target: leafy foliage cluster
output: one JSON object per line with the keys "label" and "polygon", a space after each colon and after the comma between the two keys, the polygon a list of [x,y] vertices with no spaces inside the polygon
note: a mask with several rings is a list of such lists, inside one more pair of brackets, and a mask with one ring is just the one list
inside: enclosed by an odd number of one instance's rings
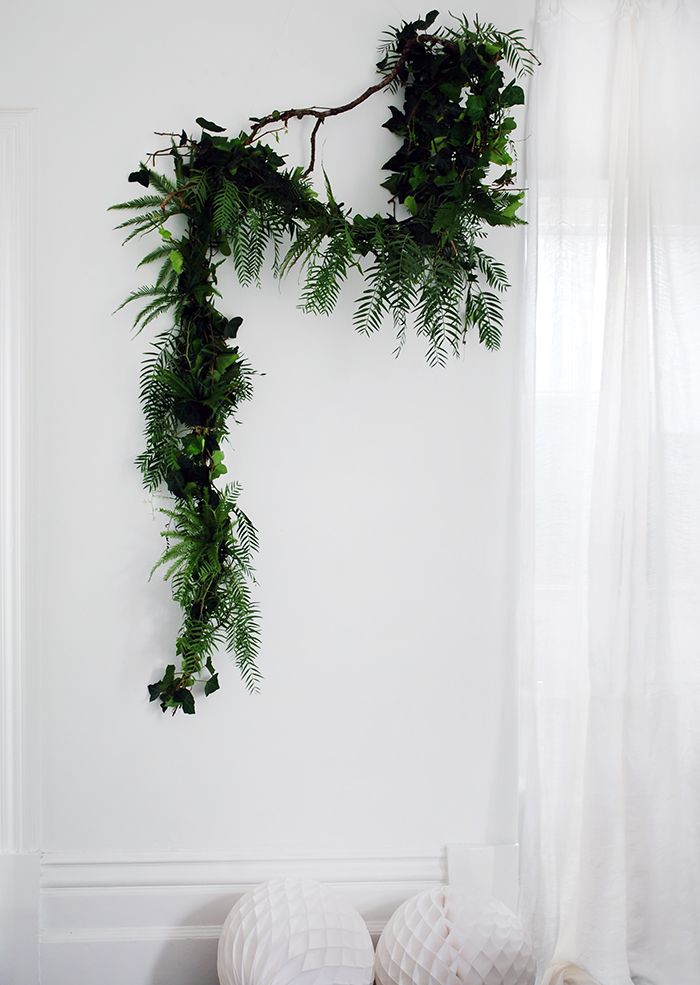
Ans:
{"label": "leafy foliage cluster", "polygon": [[[400,349],[410,316],[417,333],[426,340],[428,362],[443,365],[450,354],[459,352],[471,327],[490,349],[500,345],[502,314],[499,295],[508,285],[506,271],[480,244],[487,226],[514,225],[524,192],[513,189],[512,108],[525,100],[516,79],[505,82],[504,67],[519,76],[531,72],[536,61],[519,34],[464,19],[452,27],[431,29],[438,15],[434,10],[426,17],[390,31],[378,67],[382,80],[345,107],[292,109],[252,119],[252,129],[227,138],[224,128],[199,117],[200,137],[172,133],[170,144],[128,177],[149,193],[113,207],[135,213],[120,224],[127,240],[152,233],[160,238],[140,264],[157,266],[155,281],[134,291],[124,303],[141,303],[134,322],[139,331],[166,313],[172,326],[157,336],[144,361],[141,380],[146,446],[138,461],[147,490],[166,486],[174,500],[164,533],[166,548],[159,562],[184,615],[176,646],[179,668],[172,664],[148,690],[164,710],[194,712],[196,684],[208,695],[220,686],[212,658],[220,646],[232,652],[248,688],[258,686],[259,614],[251,596],[257,532],[238,504],[239,485],[218,485],[226,471],[222,446],[237,406],[251,396],[253,372],[236,344],[242,318],[225,316],[217,307],[219,268],[230,261],[242,285],[258,283],[266,257],[279,277],[298,264],[305,270],[300,307],[316,314],[332,313],[350,269],[359,268],[367,282],[354,312],[357,330],[375,333],[388,315],[393,320]],[[384,167],[390,174],[383,184],[391,195],[392,212],[370,216],[357,215],[336,200],[326,176],[326,201],[319,199],[310,180],[319,125],[383,89],[404,93],[401,107],[392,106],[385,126],[403,142]],[[286,168],[284,158],[257,139],[305,115],[315,119],[309,168]],[[166,176],[155,167],[161,154],[169,158],[173,172]],[[504,169],[491,179],[493,166]]]}

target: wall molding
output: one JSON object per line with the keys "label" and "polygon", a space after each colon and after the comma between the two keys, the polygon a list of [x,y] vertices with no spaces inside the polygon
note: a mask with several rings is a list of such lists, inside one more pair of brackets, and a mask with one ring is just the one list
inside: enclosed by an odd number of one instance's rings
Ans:
{"label": "wall molding", "polygon": [[402,901],[425,888],[447,881],[446,856],[429,855],[256,858],[205,858],[195,853],[178,852],[154,855],[124,855],[94,856],[78,853],[44,853],[41,866],[42,949],[47,967],[55,964],[50,955],[63,954],[69,945],[89,955],[106,949],[112,954],[132,946],[190,942],[210,942],[203,954],[211,961],[225,916],[238,897],[262,881],[281,876],[298,876],[328,883],[349,898],[364,917],[375,940],[391,914]]}
{"label": "wall molding", "polygon": [[30,411],[28,402],[32,338],[34,218],[34,115],[32,110],[0,110],[0,545],[0,791],[0,852],[25,852],[36,848],[36,797],[34,791],[35,744],[28,726],[28,707],[31,684],[26,642],[26,545],[28,482],[27,436],[29,432]]}
{"label": "wall molding", "polygon": [[[151,943],[178,943],[184,941],[212,941],[217,943],[222,930],[222,923],[213,925],[198,925],[179,927],[119,927],[99,929],[81,928],[66,930],[45,930],[42,935],[42,945],[75,945]],[[367,920],[367,927],[374,940],[378,939],[386,921]]]}
{"label": "wall molding", "polygon": [[244,889],[266,880],[288,874],[337,884],[422,882],[433,883],[443,881],[447,876],[447,864],[445,855],[355,856],[236,857],[230,856],[206,857],[190,851],[152,854],[117,853],[95,856],[78,853],[43,853],[42,858],[42,889],[131,888],[226,886]]}
{"label": "wall molding", "polygon": [[79,945],[86,944],[122,944],[148,942],[166,943],[183,941],[204,940],[218,941],[222,925],[198,925],[181,927],[145,927],[81,928],[66,930],[45,930],[42,935],[42,943],[50,945],[61,944]]}
{"label": "wall molding", "polygon": [[27,646],[27,546],[31,419],[29,399],[33,329],[34,201],[35,193],[34,111],[0,109],[0,979],[14,985],[34,985],[38,980],[38,857],[36,853],[38,810],[38,729],[33,710],[36,682]]}

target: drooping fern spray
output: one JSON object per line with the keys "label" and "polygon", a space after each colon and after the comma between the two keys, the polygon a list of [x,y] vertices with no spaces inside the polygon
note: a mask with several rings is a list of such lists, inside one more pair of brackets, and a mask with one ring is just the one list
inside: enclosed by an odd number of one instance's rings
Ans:
{"label": "drooping fern spray", "polygon": [[[207,152],[208,142],[190,142],[182,136],[180,147],[173,147],[175,182],[156,172],[142,169],[131,178],[157,187],[161,194],[143,207],[158,206],[148,223],[157,226],[163,243],[142,262],[162,262],[149,304],[136,316],[139,329],[166,309],[172,309],[173,328],[159,336],[155,348],[143,364],[141,396],[146,416],[146,449],[137,460],[149,491],[165,484],[174,499],[173,507],[162,511],[169,521],[165,530],[166,549],[154,569],[162,567],[172,586],[173,597],[183,610],[183,622],[175,645],[180,667],[169,664],[161,680],[149,685],[151,700],[160,700],[163,710],[180,708],[189,715],[195,711],[194,685],[203,683],[206,696],[220,687],[212,657],[219,646],[233,653],[247,687],[254,691],[260,678],[256,660],[259,647],[259,621],[256,607],[251,598],[252,560],[258,543],[255,528],[238,504],[238,484],[218,485],[226,470],[222,445],[236,406],[251,396],[253,372],[234,343],[243,318],[223,316],[215,307],[217,269],[227,248],[218,235],[217,194],[202,194],[217,177],[199,158]],[[175,214],[185,216],[186,232],[177,239],[164,223]]]}

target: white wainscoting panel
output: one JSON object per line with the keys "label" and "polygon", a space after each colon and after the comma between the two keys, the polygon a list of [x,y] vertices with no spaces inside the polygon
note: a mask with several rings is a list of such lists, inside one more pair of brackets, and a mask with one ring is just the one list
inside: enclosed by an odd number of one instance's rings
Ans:
{"label": "white wainscoting panel", "polygon": [[216,985],[216,947],[221,926],[229,909],[242,893],[265,880],[286,875],[300,876],[328,883],[347,896],[362,913],[375,939],[393,910],[407,897],[447,880],[446,862],[443,856],[264,859],[201,858],[184,852],[154,857],[118,856],[95,858],[78,855],[44,855],[42,864],[41,893],[41,949],[42,985],[170,985]]}
{"label": "white wainscoting panel", "polygon": [[517,851],[516,845],[477,846],[450,845],[444,855],[381,856],[320,858],[208,858],[185,852],[153,856],[119,855],[96,857],[79,854],[44,854],[42,861],[41,888],[41,925],[42,985],[183,985],[217,985],[216,952],[220,928],[231,906],[242,894],[262,881],[283,876],[300,876],[330,884],[350,899],[366,920],[375,942],[391,914],[404,900],[425,889],[448,881],[505,898],[512,890]]}

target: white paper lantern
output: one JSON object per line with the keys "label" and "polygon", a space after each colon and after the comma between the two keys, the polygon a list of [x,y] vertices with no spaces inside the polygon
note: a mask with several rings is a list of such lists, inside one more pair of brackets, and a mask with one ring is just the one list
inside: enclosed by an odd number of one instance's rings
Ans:
{"label": "white paper lantern", "polygon": [[378,944],[375,965],[376,985],[533,985],[536,973],[536,964],[530,943],[518,917],[498,900],[476,901],[464,891],[452,886],[443,886],[419,894],[401,905],[388,922]]}
{"label": "white paper lantern", "polygon": [[218,974],[221,985],[372,985],[374,951],[369,933],[363,919],[348,901],[325,886],[302,879],[281,879],[264,883],[242,897],[231,910],[223,926],[218,949]]}

